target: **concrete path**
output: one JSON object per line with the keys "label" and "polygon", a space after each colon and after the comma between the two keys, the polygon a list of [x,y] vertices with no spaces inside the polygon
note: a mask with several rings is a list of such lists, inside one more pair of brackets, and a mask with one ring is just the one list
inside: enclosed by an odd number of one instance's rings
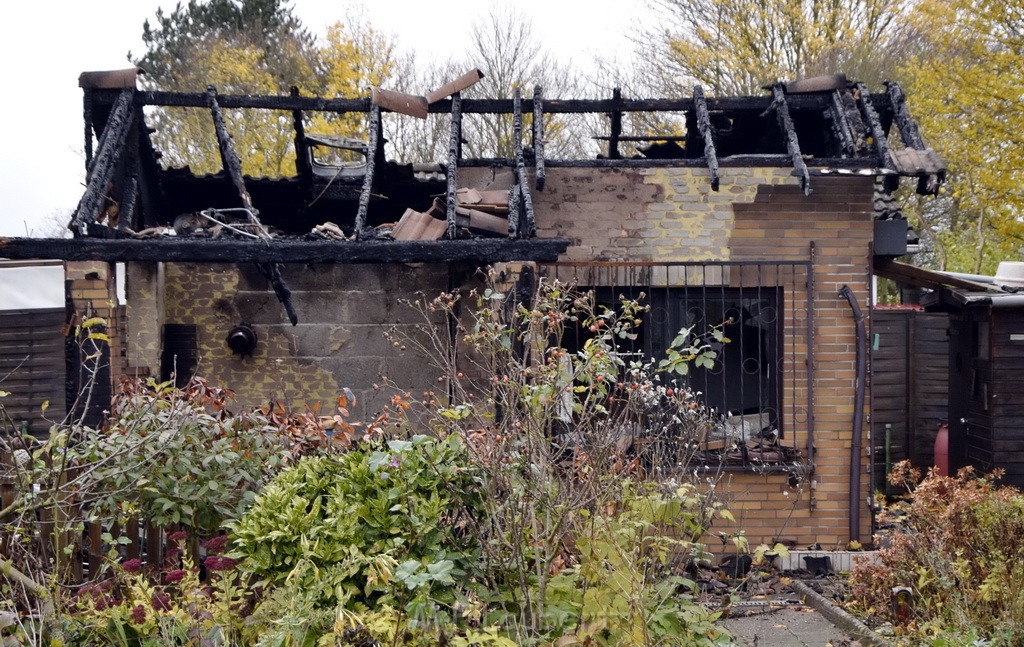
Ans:
{"label": "concrete path", "polygon": [[814,609],[802,606],[783,608],[773,611],[746,616],[729,617],[719,622],[732,634],[735,645],[743,647],[845,647],[857,644]]}

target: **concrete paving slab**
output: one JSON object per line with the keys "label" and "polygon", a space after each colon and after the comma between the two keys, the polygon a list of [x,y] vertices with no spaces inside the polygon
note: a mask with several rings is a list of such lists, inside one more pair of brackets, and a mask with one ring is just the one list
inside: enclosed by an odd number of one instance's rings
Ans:
{"label": "concrete paving slab", "polygon": [[729,617],[719,623],[732,634],[735,644],[742,647],[836,647],[856,645],[843,631],[837,628],[817,611],[808,607],[801,606],[784,608],[774,611],[747,616]]}

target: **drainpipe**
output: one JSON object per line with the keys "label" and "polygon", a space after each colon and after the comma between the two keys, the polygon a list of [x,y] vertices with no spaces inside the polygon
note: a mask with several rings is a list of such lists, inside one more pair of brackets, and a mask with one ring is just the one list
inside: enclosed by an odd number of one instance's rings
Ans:
{"label": "drainpipe", "polygon": [[866,379],[866,338],[864,317],[856,298],[852,291],[847,285],[843,285],[838,292],[839,296],[844,297],[848,302],[854,317],[856,340],[856,373],[855,396],[850,463],[850,479],[849,502],[850,509],[849,532],[851,541],[859,539],[860,517],[861,462],[863,415]]}

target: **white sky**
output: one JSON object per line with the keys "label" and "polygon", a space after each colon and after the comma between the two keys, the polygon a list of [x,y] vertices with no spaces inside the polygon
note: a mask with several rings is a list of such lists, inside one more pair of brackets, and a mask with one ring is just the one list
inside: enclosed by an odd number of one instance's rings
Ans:
{"label": "white sky", "polygon": [[[0,26],[0,58],[5,69],[0,97],[0,124],[4,129],[0,157],[0,236],[23,236],[30,231],[49,231],[75,207],[83,191],[84,174],[82,101],[76,78],[83,71],[129,68],[127,52],[142,53],[141,33],[143,20],[153,16],[158,5],[172,10],[175,0],[30,0],[7,3]],[[344,16],[346,10],[362,5],[366,16],[375,27],[396,37],[400,47],[417,51],[418,57],[446,59],[469,49],[469,25],[503,0],[364,0],[293,0],[292,4],[307,27],[317,33]],[[626,32],[638,17],[647,13],[647,3],[639,0],[516,0],[515,7],[532,20],[537,36],[562,59],[587,69],[596,56],[613,59],[629,49]]]}

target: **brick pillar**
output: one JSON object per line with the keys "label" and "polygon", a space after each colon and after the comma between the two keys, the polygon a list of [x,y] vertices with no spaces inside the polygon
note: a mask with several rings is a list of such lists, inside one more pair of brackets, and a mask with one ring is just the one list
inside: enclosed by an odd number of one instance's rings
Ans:
{"label": "brick pillar", "polygon": [[[67,354],[67,387],[68,411],[73,411],[84,424],[96,426],[102,423],[104,410],[108,410],[115,382],[124,374],[123,350],[119,332],[122,327],[122,317],[117,298],[115,267],[113,263],[94,262],[66,262],[65,267],[65,295],[69,324]],[[98,318],[103,321],[84,328],[82,324]],[[100,337],[88,338],[92,334],[106,335],[107,339]]]}

